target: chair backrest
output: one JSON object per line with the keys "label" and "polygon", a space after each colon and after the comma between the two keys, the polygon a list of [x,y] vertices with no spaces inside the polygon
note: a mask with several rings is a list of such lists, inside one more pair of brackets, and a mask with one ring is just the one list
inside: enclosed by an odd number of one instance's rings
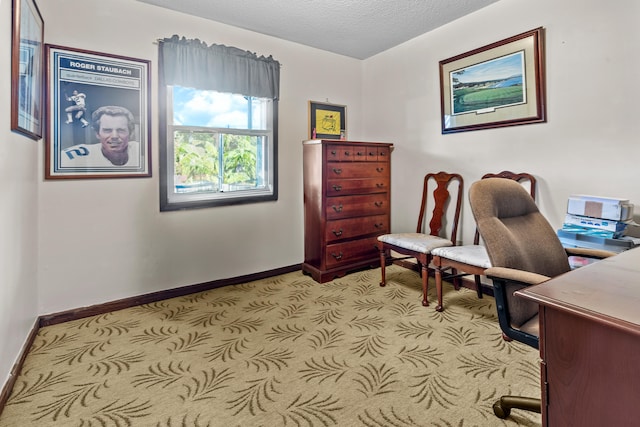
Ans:
{"label": "chair backrest", "polygon": [[551,277],[570,271],[567,255],[556,233],[544,216],[540,213],[533,198],[519,183],[512,180],[499,178],[487,178],[474,183],[469,190],[469,200],[478,229],[486,247],[492,267],[507,267],[536,273]]}
{"label": "chair backrest", "polygon": [[[529,185],[529,191],[531,196],[535,201],[536,187],[536,180],[534,176],[528,173],[514,173],[510,171],[503,171],[498,173],[488,173],[482,176],[481,179],[492,178],[501,178],[510,179],[522,183],[526,181]],[[480,235],[477,226],[474,237],[474,243],[475,245],[479,244],[480,240]]]}
{"label": "chair backrest", "polygon": [[[462,176],[456,173],[447,173],[442,171],[437,173],[429,173],[424,177],[423,186],[422,202],[416,232],[445,237],[440,235],[444,227],[451,226],[451,234],[449,238],[456,245],[457,232],[461,208],[463,188],[463,180]],[[429,223],[428,233],[425,227],[425,216],[429,199],[432,199],[434,205]],[[457,192],[454,206],[449,205],[451,197],[450,188],[454,183],[458,185],[452,188]],[[453,207],[453,221],[448,225],[446,213]],[[430,185],[436,185],[430,198],[429,190]]]}
{"label": "chair backrest", "polygon": [[497,173],[488,173],[482,176],[482,179],[491,178],[501,178],[510,179],[521,183],[524,181],[529,181],[529,192],[532,198],[535,200],[536,186],[536,178],[532,175],[528,173],[514,173],[510,171],[504,171]]}

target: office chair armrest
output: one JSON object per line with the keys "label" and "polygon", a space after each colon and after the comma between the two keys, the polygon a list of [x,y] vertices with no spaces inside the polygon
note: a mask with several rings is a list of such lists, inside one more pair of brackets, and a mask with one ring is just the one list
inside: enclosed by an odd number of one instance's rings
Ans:
{"label": "office chair armrest", "polygon": [[583,248],[564,248],[568,256],[580,256],[588,258],[601,259],[607,258],[617,254],[614,252],[604,250]]}
{"label": "office chair armrest", "polygon": [[493,267],[485,270],[486,276],[492,279],[494,295],[499,323],[504,336],[527,344],[535,348],[539,348],[539,339],[536,332],[528,327],[525,330],[524,325],[534,322],[537,324],[538,304],[515,296],[514,292],[520,289],[547,281],[550,277],[517,269],[501,267]]}
{"label": "office chair armrest", "polygon": [[533,285],[538,284],[550,279],[550,277],[539,274],[516,269],[501,267],[492,267],[484,271],[485,275],[490,278],[505,281],[511,281],[519,282],[525,285]]}

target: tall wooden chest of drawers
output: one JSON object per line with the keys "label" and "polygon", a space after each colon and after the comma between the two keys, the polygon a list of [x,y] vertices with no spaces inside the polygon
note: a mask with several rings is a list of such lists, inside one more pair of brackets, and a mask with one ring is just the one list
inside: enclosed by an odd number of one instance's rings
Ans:
{"label": "tall wooden chest of drawers", "polygon": [[377,249],[377,235],[389,233],[390,227],[390,156],[393,145],[389,143],[361,142],[330,140],[309,140],[303,142],[304,217],[305,237],[305,255],[302,270],[321,283],[340,277],[350,271],[366,267],[379,265],[379,253]]}

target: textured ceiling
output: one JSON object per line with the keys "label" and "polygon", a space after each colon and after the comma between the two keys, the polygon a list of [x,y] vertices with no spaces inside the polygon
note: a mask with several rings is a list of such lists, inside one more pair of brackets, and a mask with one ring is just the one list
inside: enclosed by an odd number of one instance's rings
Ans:
{"label": "textured ceiling", "polygon": [[142,2],[209,19],[226,24],[358,59],[365,59],[484,7],[499,0],[137,0]]}

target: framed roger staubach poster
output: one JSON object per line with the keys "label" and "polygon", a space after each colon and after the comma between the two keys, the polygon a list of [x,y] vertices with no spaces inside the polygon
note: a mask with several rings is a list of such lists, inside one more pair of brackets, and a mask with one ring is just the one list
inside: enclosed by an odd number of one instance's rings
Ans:
{"label": "framed roger staubach poster", "polygon": [[45,179],[115,178],[151,177],[149,84],[150,80],[150,61],[47,44],[45,45],[47,65],[47,109],[48,115],[46,135],[45,156],[46,162]]}

